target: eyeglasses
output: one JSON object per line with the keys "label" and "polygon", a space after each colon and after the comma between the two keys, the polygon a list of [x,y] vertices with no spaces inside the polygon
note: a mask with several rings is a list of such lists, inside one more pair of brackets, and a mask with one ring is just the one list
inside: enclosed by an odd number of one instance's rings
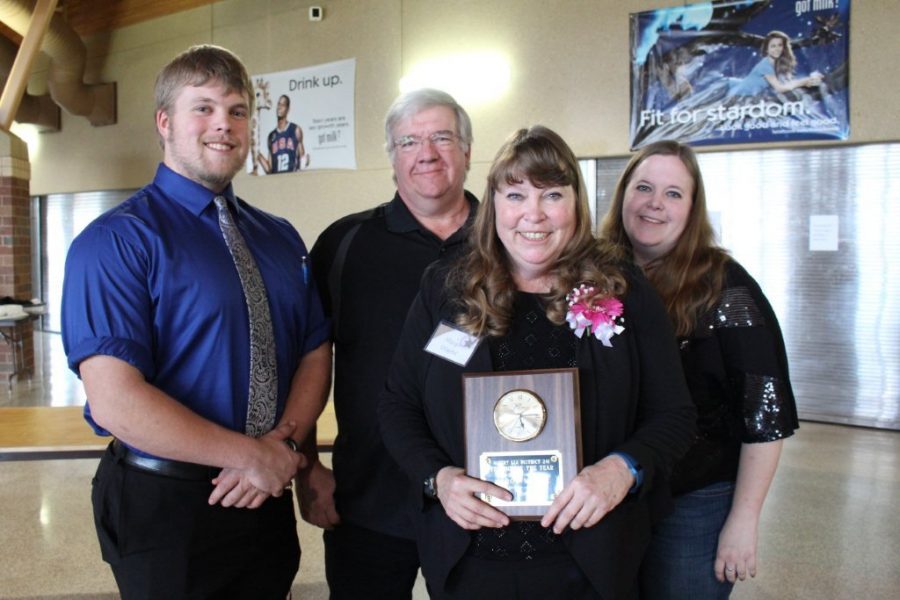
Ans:
{"label": "eyeglasses", "polygon": [[418,151],[419,147],[427,140],[436,148],[442,150],[451,148],[459,139],[457,135],[448,131],[442,131],[431,134],[425,138],[413,135],[402,136],[396,139],[393,143],[394,148],[398,149],[403,153],[410,153]]}

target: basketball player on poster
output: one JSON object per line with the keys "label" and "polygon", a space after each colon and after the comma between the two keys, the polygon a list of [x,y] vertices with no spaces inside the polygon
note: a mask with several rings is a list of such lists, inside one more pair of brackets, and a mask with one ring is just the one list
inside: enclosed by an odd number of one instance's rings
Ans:
{"label": "basketball player on poster", "polygon": [[287,117],[290,107],[290,98],[286,95],[281,95],[278,100],[276,109],[277,125],[268,135],[268,159],[262,153],[258,153],[258,161],[266,173],[281,173],[297,171],[309,166],[309,156],[305,151],[303,141],[303,129],[295,123],[288,121]]}

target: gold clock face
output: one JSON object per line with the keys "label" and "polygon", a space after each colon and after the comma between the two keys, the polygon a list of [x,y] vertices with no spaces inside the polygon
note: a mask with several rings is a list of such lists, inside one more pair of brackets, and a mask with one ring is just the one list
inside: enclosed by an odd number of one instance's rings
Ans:
{"label": "gold clock face", "polygon": [[504,394],[495,404],[493,414],[495,427],[501,436],[508,440],[516,442],[524,442],[535,438],[540,434],[546,422],[547,414],[546,408],[543,402],[535,393],[525,390],[513,390]]}

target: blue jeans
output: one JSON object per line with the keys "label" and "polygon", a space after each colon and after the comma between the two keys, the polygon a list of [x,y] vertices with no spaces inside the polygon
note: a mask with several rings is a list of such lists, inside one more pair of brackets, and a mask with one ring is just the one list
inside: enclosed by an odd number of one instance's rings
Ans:
{"label": "blue jeans", "polygon": [[715,578],[714,565],[718,543],[718,537],[730,510],[735,487],[733,482],[720,482],[675,498],[675,509],[654,530],[652,540],[641,567],[640,579],[642,600],[720,600],[729,598],[733,584],[719,581]]}

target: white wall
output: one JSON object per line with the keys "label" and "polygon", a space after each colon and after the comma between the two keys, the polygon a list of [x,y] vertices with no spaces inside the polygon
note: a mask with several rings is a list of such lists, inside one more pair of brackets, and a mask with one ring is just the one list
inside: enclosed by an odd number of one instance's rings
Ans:
{"label": "white wall", "polygon": [[[94,37],[89,40],[89,81],[116,81],[118,88],[118,124],[95,129],[84,119],[63,114],[62,132],[40,136],[40,149],[32,149],[32,194],[140,187],[151,179],[160,156],[153,121],[152,88],[156,73],[170,58],[191,44],[209,42],[226,46],[242,56],[251,73],[264,73],[309,66],[346,58],[356,57],[356,137],[357,171],[317,171],[263,178],[239,174],[235,183],[238,194],[257,205],[290,219],[310,243],[333,219],[387,200],[393,192],[390,168],[383,150],[383,115],[398,91],[398,79],[421,60],[461,51],[496,50],[507,56],[513,71],[508,95],[492,103],[469,107],[476,134],[468,188],[480,196],[488,164],[506,135],[520,127],[540,122],[558,130],[580,156],[622,155],[628,152],[628,13],[682,3],[671,0],[325,0],[314,2],[291,0],[227,0]],[[900,4],[894,0],[856,1],[851,13],[851,142],[900,140],[900,102],[895,102],[900,76],[900,41],[894,26],[900,19]],[[311,3],[325,7],[325,19],[319,23],[308,22],[307,9]],[[41,92],[46,70],[37,71],[31,81],[31,92]]]}

